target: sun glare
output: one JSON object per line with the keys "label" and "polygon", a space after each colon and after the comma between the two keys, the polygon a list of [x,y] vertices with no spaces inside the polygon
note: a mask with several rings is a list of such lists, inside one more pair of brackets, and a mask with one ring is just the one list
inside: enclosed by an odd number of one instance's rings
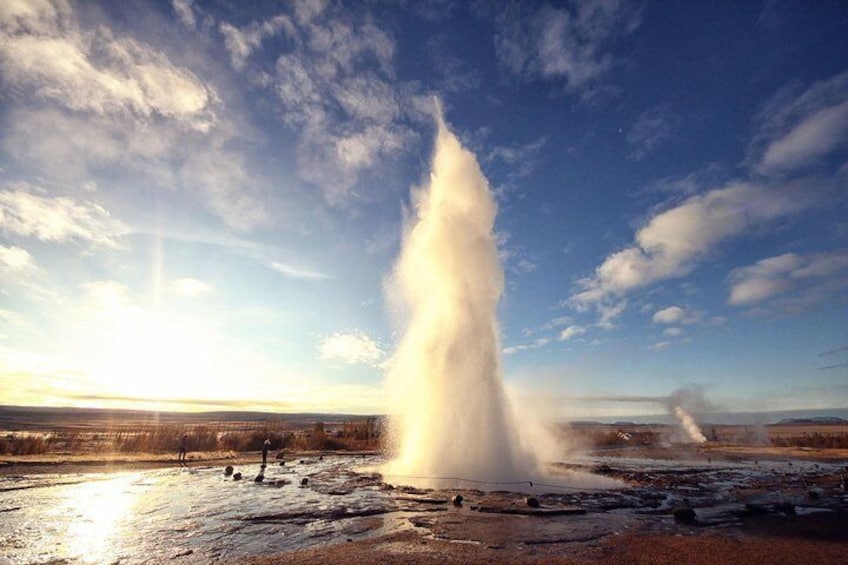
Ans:
{"label": "sun glare", "polygon": [[112,561],[109,557],[110,551],[121,547],[121,530],[129,514],[138,501],[139,496],[132,484],[137,475],[129,475],[109,480],[85,482],[68,489],[66,498],[55,507],[55,512],[67,516],[76,516],[75,520],[60,520],[68,525],[60,542],[65,548],[64,554],[75,556],[85,562],[95,563]]}
{"label": "sun glare", "polygon": [[84,337],[91,377],[104,396],[126,397],[154,400],[194,399],[209,397],[212,391],[217,398],[222,394],[231,394],[234,385],[228,376],[234,369],[226,340],[215,328],[193,320],[151,313],[140,309],[119,309],[109,312],[108,323],[103,320]]}

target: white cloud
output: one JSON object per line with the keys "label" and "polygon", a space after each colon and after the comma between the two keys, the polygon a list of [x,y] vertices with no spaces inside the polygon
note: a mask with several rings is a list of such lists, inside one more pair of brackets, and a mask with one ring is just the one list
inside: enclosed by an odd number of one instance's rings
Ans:
{"label": "white cloud", "polygon": [[129,230],[122,223],[112,218],[108,211],[94,203],[81,202],[69,197],[42,196],[22,190],[0,190],[0,228],[3,232],[22,237],[33,237],[46,242],[63,242],[75,240],[102,247],[113,248],[119,247],[118,238]]}
{"label": "white cloud", "polygon": [[275,261],[273,261],[270,266],[275,270],[290,278],[306,280],[328,280],[333,277],[322,273]]}
{"label": "white cloud", "polygon": [[360,332],[346,334],[338,333],[324,339],[320,347],[321,357],[326,360],[339,360],[349,364],[362,363],[374,365],[382,359],[383,353],[378,344],[369,337]]}
{"label": "white cloud", "polygon": [[767,103],[757,118],[758,128],[748,152],[756,162],[756,171],[768,175],[788,173],[814,164],[848,144],[848,73],[842,73],[826,80],[817,82],[802,92],[794,85],[781,90]]}
{"label": "white cloud", "polygon": [[486,161],[500,161],[512,168],[514,172],[511,176],[520,177],[526,177],[530,175],[535,167],[538,156],[541,151],[547,143],[547,137],[541,137],[535,141],[521,146],[497,146],[492,149],[486,157]]}
{"label": "white cloud", "polygon": [[207,294],[212,292],[213,288],[210,284],[193,278],[181,278],[172,282],[171,287],[177,294],[189,298],[193,298]]}
{"label": "white cloud", "polygon": [[685,318],[686,314],[682,308],[677,306],[671,306],[658,311],[653,315],[652,319],[654,323],[674,324],[679,323]]}
{"label": "white cloud", "polygon": [[[329,204],[341,206],[349,202],[360,176],[403,152],[417,136],[404,122],[412,105],[401,102],[413,96],[408,88],[395,85],[393,63],[395,44],[392,37],[368,18],[352,15],[341,4],[326,8],[319,6],[308,12],[308,17],[298,13],[279,28],[285,28],[290,48],[278,57],[269,77],[269,84],[281,103],[280,114],[285,124],[300,131],[297,161],[299,176],[321,189]],[[228,28],[230,50],[236,62],[249,55],[261,42],[262,32],[271,22],[256,24],[256,32],[249,36]]]}
{"label": "white cloud", "polygon": [[544,5],[531,13],[521,4],[509,6],[497,16],[498,29],[495,40],[499,60],[509,71],[526,78],[562,79],[570,91],[587,91],[591,84],[603,79],[615,65],[611,48],[617,41],[631,33],[640,23],[638,10],[631,4],[623,0],[610,0],[603,2],[576,2],[562,8]]}
{"label": "white cloud", "polygon": [[192,5],[194,0],[172,0],[172,5],[179,18],[183,25],[190,29],[196,29],[196,20]]}
{"label": "white cloud", "polygon": [[683,334],[683,329],[678,327],[670,327],[663,330],[663,334],[669,337],[677,337]]}
{"label": "white cloud", "polygon": [[215,93],[192,72],[173,64],[165,54],[151,46],[126,37],[116,37],[108,27],[100,26],[91,31],[80,31],[65,2],[41,3],[37,9],[0,16],[0,68],[5,79],[15,84],[19,93],[25,92],[37,98],[55,101],[72,111],[89,112],[102,116],[123,116],[145,121],[158,117],[174,119],[191,128],[206,131],[215,122],[212,107],[216,99]]}
{"label": "white cloud", "polygon": [[567,341],[573,338],[583,334],[586,332],[586,328],[582,326],[576,325],[570,325],[561,331],[559,337],[559,341]]}
{"label": "white cloud", "polygon": [[25,249],[18,247],[7,247],[0,244],[0,273],[4,272],[19,273],[32,269],[35,265],[31,255]]}
{"label": "white cloud", "polygon": [[224,36],[225,46],[230,56],[233,67],[237,69],[242,69],[251,53],[258,49],[266,38],[272,37],[281,33],[285,33],[291,36],[296,36],[296,31],[294,25],[286,15],[278,15],[265,22],[253,22],[244,28],[240,29],[226,22],[221,22],[219,29]]}
{"label": "white cloud", "polygon": [[547,345],[551,339],[542,337],[537,339],[530,343],[517,345],[506,347],[501,350],[504,355],[511,355],[521,351],[531,350],[536,349]]}
{"label": "white cloud", "polygon": [[770,144],[764,153],[760,167],[761,171],[770,173],[796,169],[832,152],[843,145],[848,137],[848,101],[836,106],[825,108],[806,118],[781,138]]}
{"label": "white cloud", "polygon": [[119,313],[127,310],[130,306],[131,299],[130,290],[127,286],[119,282],[107,280],[108,281],[94,281],[80,285],[84,292],[84,300],[88,306],[101,313]]}
{"label": "white cloud", "polygon": [[728,303],[735,306],[747,306],[763,302],[769,299],[792,292],[797,292],[803,302],[811,303],[820,301],[827,295],[848,285],[848,250],[838,250],[833,252],[801,254],[789,253],[764,259],[750,266],[734,269],[729,276],[731,286]]}
{"label": "white cloud", "polygon": [[234,118],[220,102],[214,88],[188,69],[173,62],[163,49],[113,32],[105,21],[93,29],[82,29],[70,5],[60,2],[32,3],[20,16],[0,13],[0,74],[14,84],[2,137],[3,148],[21,166],[66,185],[73,180],[82,185],[107,172],[109,181],[96,183],[104,191],[140,184],[157,189],[180,190],[196,194],[206,207],[232,227],[243,231],[270,222],[270,209],[264,180],[251,172],[244,153],[237,148],[255,133]]}
{"label": "white cloud", "polygon": [[663,351],[669,348],[672,344],[670,341],[663,341],[655,343],[649,349],[656,351]]}
{"label": "white cloud", "polygon": [[578,307],[601,303],[613,296],[620,296],[655,282],[686,275],[702,260],[722,242],[807,208],[816,200],[813,191],[800,192],[796,185],[772,186],[747,182],[733,182],[725,186],[687,199],[678,205],[654,216],[636,234],[634,245],[609,255],[596,270],[593,276],[579,281],[580,290],[571,297],[572,304]]}
{"label": "white cloud", "polygon": [[652,318],[652,322],[660,324],[684,324],[688,325],[695,324],[701,321],[703,316],[701,312],[687,310],[678,306],[670,306],[655,312]]}
{"label": "white cloud", "polygon": [[664,105],[642,112],[627,134],[627,141],[630,148],[630,159],[640,160],[653,152],[671,137],[676,120]]}

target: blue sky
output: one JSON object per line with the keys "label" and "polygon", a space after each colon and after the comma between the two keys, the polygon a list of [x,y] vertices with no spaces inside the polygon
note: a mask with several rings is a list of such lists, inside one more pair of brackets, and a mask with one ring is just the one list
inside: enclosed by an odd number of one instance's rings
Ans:
{"label": "blue sky", "polygon": [[368,2],[75,2],[56,0],[7,0],[0,5],[0,395],[1,403],[201,410],[222,408],[367,413],[384,412],[383,370],[402,332],[385,300],[384,285],[398,255],[412,188],[427,183],[435,129],[433,96],[440,98],[449,126],[476,156],[499,203],[496,233],[507,283],[500,310],[503,379],[521,395],[551,401],[566,418],[659,411],[656,400],[682,389],[695,391],[717,410],[773,410],[848,407],[848,10],[842,2]]}

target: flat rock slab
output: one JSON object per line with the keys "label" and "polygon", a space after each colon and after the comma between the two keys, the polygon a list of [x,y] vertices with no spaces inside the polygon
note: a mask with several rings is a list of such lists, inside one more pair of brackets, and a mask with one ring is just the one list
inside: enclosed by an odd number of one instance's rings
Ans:
{"label": "flat rock slab", "polygon": [[492,513],[518,515],[545,516],[578,515],[586,513],[586,509],[574,506],[541,507],[537,508],[526,506],[497,506],[473,505],[469,508],[474,511],[485,513]]}
{"label": "flat rock slab", "polygon": [[394,497],[395,500],[400,501],[409,502],[413,502],[425,504],[447,504],[448,500],[447,498],[437,497],[415,496],[410,496],[398,496]]}

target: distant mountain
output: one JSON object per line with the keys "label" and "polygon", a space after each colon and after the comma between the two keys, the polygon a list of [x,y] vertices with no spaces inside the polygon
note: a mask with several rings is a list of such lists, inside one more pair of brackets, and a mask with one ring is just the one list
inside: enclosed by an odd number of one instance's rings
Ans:
{"label": "distant mountain", "polygon": [[0,406],[0,429],[39,429],[57,423],[61,423],[75,427],[84,427],[93,422],[116,424],[138,423],[143,424],[165,423],[174,424],[196,424],[212,422],[286,422],[305,424],[320,422],[336,424],[368,417],[363,415],[311,413],[272,413],[249,411],[181,412],[164,412],[132,410],[62,407],[22,406]]}
{"label": "distant mountain", "polygon": [[789,418],[781,419],[776,425],[792,425],[815,424],[823,424],[827,425],[838,424],[848,424],[848,420],[838,417],[829,417],[826,416],[822,417],[800,418]]}

